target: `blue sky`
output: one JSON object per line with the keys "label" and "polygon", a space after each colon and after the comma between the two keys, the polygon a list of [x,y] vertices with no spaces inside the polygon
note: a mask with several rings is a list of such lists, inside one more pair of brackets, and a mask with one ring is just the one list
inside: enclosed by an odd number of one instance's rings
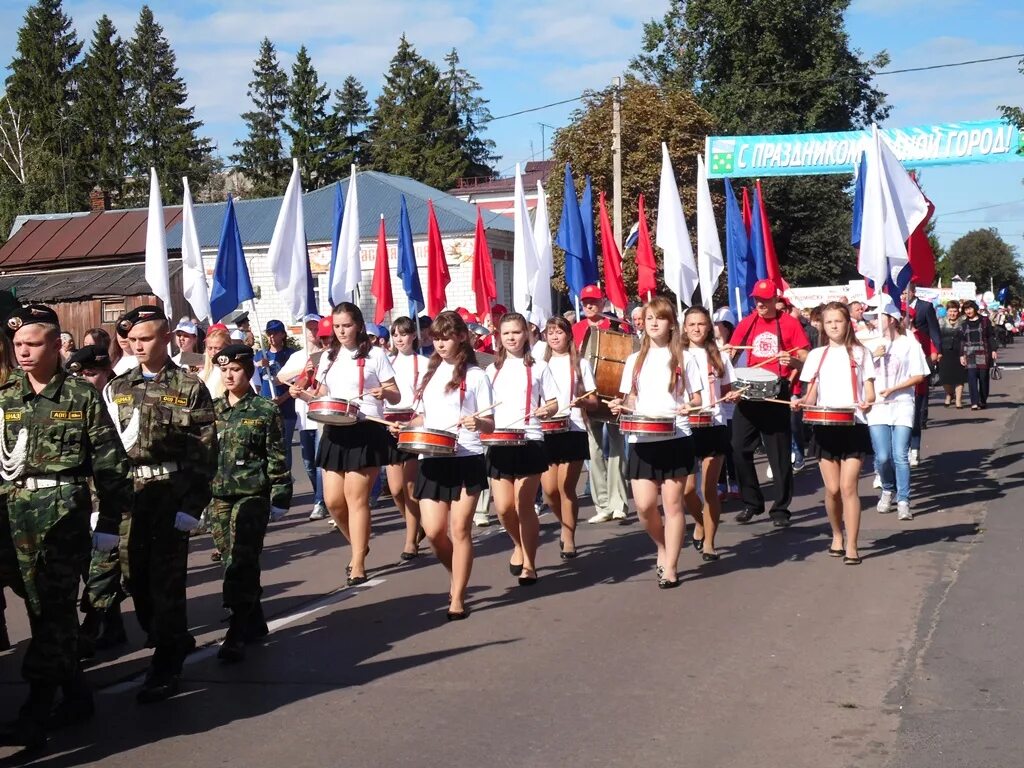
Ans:
{"label": "blue sky", "polygon": [[[248,107],[245,91],[260,39],[269,35],[289,67],[299,46],[305,43],[322,78],[336,88],[349,73],[358,77],[375,97],[400,35],[404,32],[422,54],[438,61],[453,45],[482,84],[494,116],[577,96],[585,89],[604,87],[639,48],[642,22],[665,13],[667,0],[543,0],[522,6],[485,0],[373,0],[151,0],[150,5],[173,45],[197,113],[225,157],[242,131],[238,115]],[[887,48],[895,69],[1024,52],[1024,5],[1017,0],[993,0],[984,3],[961,0],[853,0],[846,20],[853,45],[868,54]],[[877,79],[894,106],[888,126],[981,119],[997,116],[997,104],[1024,104],[1024,76],[1017,73],[1016,60]],[[946,245],[971,228],[995,225],[1006,239],[1024,254],[1024,165],[966,166],[926,170],[922,182],[937,208],[939,236]],[[492,123],[487,135],[497,141],[501,171],[510,170],[515,162],[543,156],[542,123],[559,128],[566,123],[573,108],[570,104]],[[125,38],[130,35],[142,3],[135,0],[64,0],[82,38],[89,39],[96,18],[107,12]],[[4,0],[0,5],[0,61],[9,62],[28,0]],[[962,214],[952,212],[986,207]]]}

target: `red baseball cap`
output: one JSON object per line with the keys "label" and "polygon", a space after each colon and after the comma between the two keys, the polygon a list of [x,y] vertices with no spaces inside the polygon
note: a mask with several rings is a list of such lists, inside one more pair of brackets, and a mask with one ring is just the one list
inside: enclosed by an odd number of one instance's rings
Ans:
{"label": "red baseball cap", "polygon": [[333,334],[333,319],[329,315],[328,317],[324,317],[319,321],[316,334],[318,338],[331,337]]}
{"label": "red baseball cap", "polygon": [[216,323],[208,326],[207,332],[218,330],[223,331],[228,331],[227,325],[223,323]]}
{"label": "red baseball cap", "polygon": [[471,313],[467,308],[463,307],[458,307],[455,311],[464,321],[468,321],[468,319]]}
{"label": "red baseball cap", "polygon": [[756,299],[769,300],[777,298],[778,293],[776,287],[772,281],[768,280],[760,280],[755,285],[749,296]]}
{"label": "red baseball cap", "polygon": [[498,304],[494,304],[491,309],[491,315],[492,319],[498,319],[505,314],[509,313],[507,309],[504,305]]}
{"label": "red baseball cap", "polygon": [[604,295],[600,288],[596,285],[588,285],[583,288],[580,294],[580,300],[597,300],[599,301],[604,299]]}

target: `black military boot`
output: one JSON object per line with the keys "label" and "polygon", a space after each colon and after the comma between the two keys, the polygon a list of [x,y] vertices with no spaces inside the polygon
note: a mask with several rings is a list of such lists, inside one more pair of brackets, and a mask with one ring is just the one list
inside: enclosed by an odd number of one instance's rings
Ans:
{"label": "black military boot", "polygon": [[86,607],[84,615],[78,632],[78,659],[92,659],[95,655],[97,644],[97,638],[100,630],[101,620],[101,613],[92,607]]}
{"label": "black military boot", "polygon": [[21,746],[27,749],[38,749],[44,746],[47,740],[47,726],[57,689],[56,685],[31,683],[28,698],[21,708],[17,719],[0,727],[0,746]]}
{"label": "black military boot", "polygon": [[11,649],[12,645],[10,641],[8,630],[4,616],[0,615],[0,652],[6,651]]}
{"label": "black military boot", "polygon": [[92,691],[85,678],[83,673],[79,670],[69,683],[62,684],[62,699],[53,710],[48,721],[48,729],[54,730],[89,720],[93,717],[95,710]]}
{"label": "black military boot", "polygon": [[177,694],[180,689],[179,677],[183,656],[175,646],[158,645],[155,650],[151,664],[141,688],[136,698],[138,703],[147,704],[163,701]]}
{"label": "black military boot", "polygon": [[127,637],[119,604],[116,603],[102,612],[102,619],[95,642],[95,646],[97,650],[109,649],[127,643]]}
{"label": "black military boot", "polygon": [[240,612],[233,611],[227,633],[217,654],[217,658],[227,663],[237,663],[243,661],[245,656],[245,634],[251,611]]}
{"label": "black military boot", "polygon": [[250,611],[248,615],[243,638],[244,642],[249,643],[257,642],[268,636],[269,630],[263,611],[261,603],[258,600]]}

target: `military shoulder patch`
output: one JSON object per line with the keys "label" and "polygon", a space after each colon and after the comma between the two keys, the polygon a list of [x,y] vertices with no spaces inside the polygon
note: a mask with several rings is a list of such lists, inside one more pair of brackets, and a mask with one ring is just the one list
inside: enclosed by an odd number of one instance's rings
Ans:
{"label": "military shoulder patch", "polygon": [[50,411],[50,417],[52,420],[63,421],[81,421],[84,417],[83,411],[60,410]]}
{"label": "military shoulder patch", "polygon": [[129,393],[124,395],[118,395],[114,397],[114,403],[120,405],[129,405],[134,402],[134,398]]}
{"label": "military shoulder patch", "polygon": [[4,420],[8,422],[21,421],[22,419],[22,411],[5,411],[4,416]]}

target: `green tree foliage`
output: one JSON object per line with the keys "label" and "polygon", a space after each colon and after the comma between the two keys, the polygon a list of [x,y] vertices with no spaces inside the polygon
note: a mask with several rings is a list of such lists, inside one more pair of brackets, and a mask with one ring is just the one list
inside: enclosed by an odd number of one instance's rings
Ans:
{"label": "green tree foliage", "polygon": [[[643,50],[631,64],[641,77],[666,89],[689,89],[713,116],[722,134],[759,134],[849,130],[882,120],[887,115],[884,94],[871,86],[872,71],[888,64],[888,55],[883,52],[866,61],[852,48],[842,19],[850,0],[673,0],[666,15],[645,25]],[[828,283],[855,275],[855,258],[848,241],[852,213],[847,179],[839,177],[795,177],[765,180],[763,187],[783,271],[791,284]]]}
{"label": "green tree foliage", "polygon": [[945,284],[956,275],[974,282],[980,291],[988,290],[991,283],[996,290],[1007,284],[1019,295],[1024,285],[1016,249],[1002,239],[995,228],[971,230],[955,241],[937,265],[937,272]]}
{"label": "green tree foliage", "polygon": [[161,26],[156,22],[150,7],[143,6],[132,38],[128,45],[128,66],[127,89],[129,97],[130,144],[128,154],[128,168],[134,182],[125,189],[126,201],[139,205],[148,199],[150,166],[156,169],[165,202],[180,197],[181,177],[186,176],[197,187],[205,184],[211,169],[211,149],[209,140],[197,135],[204,123],[194,118],[194,108],[185,105],[188,99],[186,83],[178,74],[175,55]]}
{"label": "green tree foliage", "polygon": [[284,125],[291,142],[291,156],[299,159],[304,189],[313,189],[323,186],[331,181],[326,172],[327,144],[327,120],[326,107],[329,97],[327,86],[321,81],[305,46],[301,46],[297,54],[288,91],[289,116]]}
{"label": "green tree foliage", "polygon": [[459,128],[458,140],[461,144],[462,155],[468,166],[465,175],[473,177],[492,177],[494,173],[493,163],[498,159],[494,152],[496,144],[491,140],[485,139],[480,135],[484,125],[491,120],[491,114],[487,107],[488,101],[478,95],[482,88],[473,75],[461,65],[457,49],[453,48],[444,58],[447,67],[443,74],[442,85],[447,91],[454,107]]}
{"label": "green tree foliage", "polygon": [[[1019,131],[1024,132],[1024,108],[1015,106],[1001,106],[1000,109],[1004,118],[1017,126]],[[1018,68],[1020,73],[1024,75],[1024,57],[1019,62]],[[1018,149],[1018,153],[1024,154],[1024,143]]]}
{"label": "green tree foliage", "polygon": [[260,44],[259,55],[255,62],[247,93],[253,105],[253,109],[240,115],[247,125],[247,138],[234,142],[239,152],[229,157],[252,185],[251,194],[257,197],[283,194],[290,170],[282,143],[282,130],[289,95],[287,74],[281,69],[274,45],[267,37]]}
{"label": "green tree foliage", "polygon": [[78,149],[81,161],[80,169],[88,184],[99,187],[116,201],[120,199],[126,171],[126,155],[128,140],[125,82],[126,56],[125,47],[112,21],[104,14],[97,23],[90,47],[82,63],[79,81],[79,97],[75,112],[77,124],[89,127],[82,133]]}
{"label": "green tree foliage", "polygon": [[[653,241],[658,200],[661,165],[661,141],[667,142],[691,235],[696,233],[696,156],[703,151],[703,137],[713,130],[712,118],[686,90],[667,89],[627,76],[621,89],[623,218],[623,228],[626,232],[638,219],[638,196],[644,194],[649,227]],[[595,205],[600,191],[605,191],[610,200],[613,187],[613,159],[608,131],[612,123],[613,88],[584,94],[582,107],[574,113],[568,126],[556,132],[551,149],[557,168],[546,184],[553,227],[557,227],[563,204],[563,183],[564,163],[571,162],[578,194],[582,193],[585,175],[591,175]],[[623,257],[623,271],[628,292],[635,297],[636,281],[635,251],[629,250]],[[554,286],[559,293],[567,290],[564,280],[564,254],[556,245]],[[659,279],[662,275],[661,254],[658,250]],[[600,237],[597,231],[597,251],[601,253]],[[599,257],[598,262],[603,276],[603,263]]]}
{"label": "green tree foliage", "polygon": [[389,68],[382,91],[376,102],[376,111],[371,121],[369,134],[371,159],[374,168],[385,172],[408,176],[430,185],[443,189],[453,186],[457,180],[465,175],[468,165],[462,151],[458,116],[436,66],[419,55],[403,34]]}
{"label": "green tree foliage", "polygon": [[333,109],[329,117],[328,144],[328,161],[332,180],[340,179],[348,174],[352,164],[363,166],[369,164],[369,156],[366,127],[371,110],[367,97],[367,92],[358,79],[350,75],[344,81],[340,89],[335,90]]}

